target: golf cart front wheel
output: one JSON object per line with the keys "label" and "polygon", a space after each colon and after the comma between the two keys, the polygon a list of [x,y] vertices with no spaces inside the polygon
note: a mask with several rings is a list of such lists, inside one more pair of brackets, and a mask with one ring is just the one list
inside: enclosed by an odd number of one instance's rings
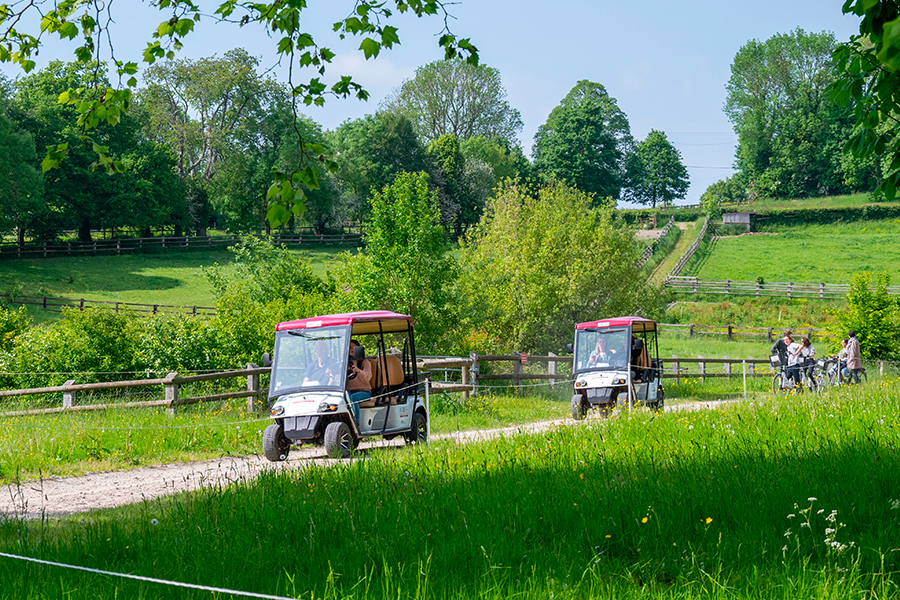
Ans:
{"label": "golf cart front wheel", "polygon": [[286,460],[290,450],[290,440],[284,436],[282,425],[276,424],[271,424],[263,431],[263,448],[265,457],[272,462],[277,462]]}
{"label": "golf cart front wheel", "polygon": [[586,417],[587,412],[588,408],[585,402],[579,393],[573,397],[572,402],[572,418],[577,421],[582,420]]}
{"label": "golf cart front wheel", "polygon": [[332,458],[348,458],[352,450],[356,447],[356,443],[348,425],[340,420],[327,424],[324,435],[324,447],[328,456]]}

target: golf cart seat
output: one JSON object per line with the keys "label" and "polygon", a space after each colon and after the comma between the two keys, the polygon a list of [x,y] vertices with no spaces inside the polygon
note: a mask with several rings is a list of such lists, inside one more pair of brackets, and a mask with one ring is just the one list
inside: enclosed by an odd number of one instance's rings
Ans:
{"label": "golf cart seat", "polygon": [[650,373],[649,370],[651,366],[649,355],[642,339],[636,339],[632,351],[632,358],[633,380],[637,382],[647,381]]}
{"label": "golf cart seat", "polygon": [[373,395],[380,397],[374,399],[375,405],[385,405],[389,403],[395,406],[400,400],[400,395],[390,393],[403,389],[405,377],[400,359],[396,356],[391,354],[376,357],[376,369],[374,378]]}
{"label": "golf cart seat", "polygon": [[[360,408],[370,408],[375,407],[377,403],[375,399],[371,398],[357,403]],[[372,359],[366,359],[365,362],[367,362],[371,370],[373,383],[375,378],[376,368],[376,362]]]}

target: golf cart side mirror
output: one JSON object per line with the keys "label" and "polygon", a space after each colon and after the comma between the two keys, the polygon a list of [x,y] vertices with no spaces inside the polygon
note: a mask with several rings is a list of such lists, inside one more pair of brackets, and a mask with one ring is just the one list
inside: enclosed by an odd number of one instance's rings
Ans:
{"label": "golf cart side mirror", "polygon": [[573,353],[574,349],[573,350],[573,345],[572,343],[568,343],[566,346],[566,352],[569,353]]}
{"label": "golf cart side mirror", "polygon": [[358,361],[365,360],[366,356],[365,349],[361,346],[358,345],[354,347],[353,361]]}
{"label": "golf cart side mirror", "polygon": [[270,354],[265,352],[262,356],[262,366],[265,367],[271,367],[272,363]]}

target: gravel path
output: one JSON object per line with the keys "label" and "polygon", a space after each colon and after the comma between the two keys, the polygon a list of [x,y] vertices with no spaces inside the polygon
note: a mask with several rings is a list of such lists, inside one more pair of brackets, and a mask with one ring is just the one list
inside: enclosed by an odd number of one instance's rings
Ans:
{"label": "gravel path", "polygon": [[[101,508],[107,508],[140,502],[175,493],[194,490],[202,487],[226,485],[255,476],[265,470],[300,469],[314,464],[321,465],[334,464],[336,460],[327,458],[322,448],[316,445],[292,450],[287,461],[279,463],[271,463],[262,456],[230,457],[187,463],[174,463],[121,471],[99,472],[77,477],[53,477],[2,486],[0,490],[0,518],[11,516],[29,519],[66,516]],[[497,437],[544,431],[555,427],[575,425],[575,421],[567,419],[497,429],[460,432],[433,436],[437,439],[448,439],[466,443]],[[722,402],[706,402],[668,407],[665,410],[698,410],[718,406]],[[362,442],[360,447],[363,451],[373,448],[403,445],[403,440],[382,441]]]}

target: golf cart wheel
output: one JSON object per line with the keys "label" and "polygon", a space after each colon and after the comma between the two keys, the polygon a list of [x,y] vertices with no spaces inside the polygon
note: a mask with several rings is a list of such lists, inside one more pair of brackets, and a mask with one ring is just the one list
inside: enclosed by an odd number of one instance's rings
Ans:
{"label": "golf cart wheel", "polygon": [[290,450],[290,440],[284,436],[283,429],[280,424],[271,424],[264,430],[263,437],[263,448],[265,457],[272,462],[277,462],[286,460]]}
{"label": "golf cart wheel", "polygon": [[327,424],[324,434],[324,447],[328,456],[332,458],[346,458],[350,456],[351,452],[356,446],[355,441],[349,427],[345,422],[338,421]]}
{"label": "golf cart wheel", "polygon": [[585,418],[587,413],[588,407],[584,401],[580,394],[573,397],[572,406],[572,418],[577,421]]}
{"label": "golf cart wheel", "polygon": [[417,411],[413,416],[411,431],[405,435],[406,443],[411,444],[417,443],[422,444],[427,443],[428,439],[427,421],[425,416]]}
{"label": "golf cart wheel", "polygon": [[610,417],[612,413],[615,406],[615,402],[611,402],[602,404],[597,407],[597,411],[601,417],[606,418]]}
{"label": "golf cart wheel", "polygon": [[664,391],[661,387],[657,392],[657,398],[656,402],[650,405],[651,409],[655,412],[662,412],[664,409]]}

